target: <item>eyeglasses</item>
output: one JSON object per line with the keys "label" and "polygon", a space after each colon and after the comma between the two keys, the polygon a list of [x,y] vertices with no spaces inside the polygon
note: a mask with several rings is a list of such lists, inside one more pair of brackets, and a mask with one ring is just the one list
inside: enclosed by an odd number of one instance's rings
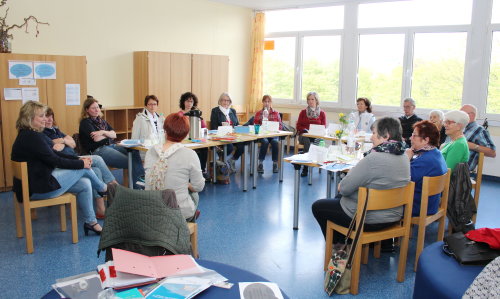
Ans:
{"label": "eyeglasses", "polygon": [[424,138],[422,136],[418,135],[417,135],[413,133],[411,136],[411,137],[415,138],[413,137],[417,137]]}
{"label": "eyeglasses", "polygon": [[457,123],[456,122],[451,120],[447,120],[443,122],[445,123],[443,124],[450,125]]}

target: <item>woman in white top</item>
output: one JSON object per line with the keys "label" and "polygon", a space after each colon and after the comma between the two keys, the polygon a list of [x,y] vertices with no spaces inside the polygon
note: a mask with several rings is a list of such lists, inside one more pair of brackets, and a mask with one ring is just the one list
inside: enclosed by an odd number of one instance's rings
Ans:
{"label": "woman in white top", "polygon": [[194,150],[183,146],[180,142],[186,137],[189,132],[189,122],[187,118],[176,113],[172,113],[166,118],[163,128],[165,132],[166,143],[162,144],[158,144],[149,149],[146,154],[144,167],[146,171],[146,176],[145,185],[146,190],[156,190],[173,189],[176,194],[177,201],[183,216],[189,221],[193,219],[198,205],[199,199],[198,192],[202,191],[205,184],[205,180],[202,174],[198,157]]}
{"label": "woman in white top", "polygon": [[357,107],[358,111],[351,114],[354,119],[354,123],[358,131],[371,132],[371,126],[376,120],[375,116],[371,113],[372,109],[370,100],[367,98],[358,98],[356,102],[357,102]]}
{"label": "woman in white top", "polygon": [[150,139],[159,141],[163,135],[163,124],[165,119],[163,115],[157,113],[159,101],[155,95],[146,95],[144,102],[145,108],[142,112],[138,113],[133,123],[132,134],[131,139]]}

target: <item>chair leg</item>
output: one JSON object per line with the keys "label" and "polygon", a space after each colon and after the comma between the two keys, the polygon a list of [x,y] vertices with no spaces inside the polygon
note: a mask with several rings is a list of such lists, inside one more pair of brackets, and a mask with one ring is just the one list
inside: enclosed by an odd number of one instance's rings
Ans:
{"label": "chair leg", "polygon": [[31,209],[30,214],[31,214],[31,218],[32,220],[36,220],[37,218],[37,213],[35,209]]}
{"label": "chair leg", "polygon": [[367,264],[368,262],[369,248],[369,244],[363,244],[362,249],[363,250],[362,253],[362,262],[363,264]]}
{"label": "chair leg", "polygon": [[374,257],[376,258],[380,258],[381,254],[381,241],[377,241],[376,243],[375,241],[374,250]]}
{"label": "chair leg", "polygon": [[445,223],[445,218],[443,215],[439,221],[438,232],[437,237],[437,241],[442,241],[444,237]]}
{"label": "chair leg", "polygon": [[29,253],[30,254],[34,252],[33,240],[32,233],[31,211],[33,209],[31,209],[27,206],[25,206],[24,209],[25,228],[26,232],[26,243],[27,253]]}
{"label": "chair leg", "polygon": [[78,243],[78,235],[77,216],[77,210],[76,197],[73,196],[71,200],[70,207],[71,222],[72,230],[72,242],[74,243]]}
{"label": "chair leg", "polygon": [[17,200],[15,196],[14,197],[14,209],[16,221],[16,234],[18,238],[22,238],[23,236],[23,232],[21,210],[21,205]]}
{"label": "chair leg", "polygon": [[360,270],[361,258],[362,250],[361,246],[358,245],[354,254],[353,265],[352,263],[351,274],[350,293],[354,295],[357,295],[359,291],[359,282]]}
{"label": "chair leg", "polygon": [[128,187],[129,185],[129,180],[128,169],[123,169],[123,186]]}
{"label": "chair leg", "polygon": [[329,221],[327,221],[326,236],[325,252],[324,265],[324,271],[326,271],[328,267],[329,261],[331,257],[332,249],[333,236],[334,232],[331,226]]}
{"label": "chair leg", "polygon": [[418,261],[420,255],[422,251],[424,246],[425,234],[426,229],[425,224],[423,224],[418,226],[417,242],[416,249],[416,254],[414,266],[414,270],[416,273],[417,269]]}
{"label": "chair leg", "polygon": [[61,231],[63,232],[67,230],[66,215],[66,206],[65,204],[61,204],[60,206],[59,204],[60,210],[60,217]]}
{"label": "chair leg", "polygon": [[399,260],[397,276],[397,281],[402,283],[405,279],[405,272],[407,259],[408,249],[409,237],[410,236],[406,235],[402,237],[402,241],[399,254]]}
{"label": "chair leg", "polygon": [[195,222],[193,226],[193,231],[190,236],[191,245],[192,249],[192,253],[194,258],[199,258],[199,255],[197,243],[197,225]]}

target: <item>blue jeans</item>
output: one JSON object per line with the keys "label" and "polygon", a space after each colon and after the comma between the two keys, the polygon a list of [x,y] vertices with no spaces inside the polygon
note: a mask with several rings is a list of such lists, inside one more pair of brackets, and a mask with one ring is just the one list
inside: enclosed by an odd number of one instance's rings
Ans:
{"label": "blue jeans", "polygon": [[[101,157],[97,155],[91,155],[92,163],[92,169],[98,178],[105,183],[110,183],[110,182],[115,180],[115,178]],[[93,193],[93,197],[94,199],[102,197],[102,196],[98,194],[96,190],[94,188]]]}
{"label": "blue jeans", "polygon": [[[128,151],[126,148],[118,146],[115,144],[111,145],[105,146],[100,147],[93,152],[94,155],[100,155],[106,164],[107,165],[116,168],[124,169],[128,169]],[[132,176],[134,189],[138,189],[136,183],[139,179],[139,178],[145,174],[141,158],[139,152],[136,150],[132,150]]]}
{"label": "blue jeans", "polygon": [[30,197],[33,199],[45,199],[57,197],[67,192],[76,194],[78,204],[81,210],[83,219],[87,223],[96,223],[95,213],[93,207],[92,189],[103,191],[106,186],[96,175],[91,169],[61,169],[57,168],[53,170],[52,175],[57,180],[61,187],[59,189],[45,193],[35,193]]}
{"label": "blue jeans", "polygon": [[261,143],[259,157],[258,159],[261,161],[265,160],[265,158],[268,148],[269,144],[271,144],[272,152],[272,161],[277,163],[278,159],[279,149],[278,143],[278,139],[279,138],[276,137],[272,138],[263,138],[258,141]]}
{"label": "blue jeans", "polygon": [[243,154],[245,145],[247,143],[243,143],[242,142],[238,143],[235,143],[233,147],[233,144],[227,144],[227,153],[231,153],[233,150],[234,146],[236,146],[236,150],[232,157],[233,160],[238,160],[241,155]]}

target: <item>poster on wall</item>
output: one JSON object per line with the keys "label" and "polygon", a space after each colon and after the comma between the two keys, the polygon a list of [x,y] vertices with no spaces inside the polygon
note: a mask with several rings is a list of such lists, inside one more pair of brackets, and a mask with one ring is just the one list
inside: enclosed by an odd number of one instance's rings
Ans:
{"label": "poster on wall", "polygon": [[21,88],[4,88],[4,99],[7,100],[21,100],[22,98],[22,92]]}
{"label": "poster on wall", "polygon": [[27,102],[28,101],[39,101],[39,89],[35,87],[36,88],[22,88],[22,100],[23,104]]}
{"label": "poster on wall", "polygon": [[56,79],[56,62],[34,62],[34,69],[35,79]]}
{"label": "poster on wall", "polygon": [[66,105],[74,105],[79,106],[80,104],[80,84],[66,84]]}
{"label": "poster on wall", "polygon": [[29,61],[8,61],[9,73],[9,79],[10,79],[33,78],[34,74],[33,73],[33,62]]}

